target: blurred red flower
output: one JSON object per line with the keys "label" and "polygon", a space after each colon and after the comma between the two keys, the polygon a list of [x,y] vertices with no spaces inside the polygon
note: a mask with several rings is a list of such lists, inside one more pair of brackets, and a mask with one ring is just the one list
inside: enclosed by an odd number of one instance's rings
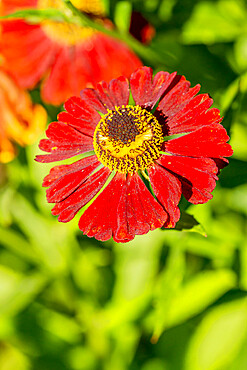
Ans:
{"label": "blurred red flower", "polygon": [[[4,58],[4,66],[16,79],[21,87],[32,88],[42,79],[41,93],[44,101],[56,105],[60,104],[73,95],[78,95],[81,89],[88,86],[94,86],[98,82],[102,80],[108,81],[120,75],[128,76],[142,64],[138,57],[123,43],[88,27],[80,27],[74,24],[47,20],[43,21],[39,24],[29,24],[22,20],[9,20],[1,22],[3,39],[0,44],[0,50]],[[57,8],[69,12],[61,0],[2,0],[2,15],[25,8]],[[89,2],[84,0],[72,0],[73,4],[108,27],[112,27],[111,22],[103,17],[102,2],[98,0]]]}
{"label": "blurred red flower", "polygon": [[[178,76],[174,73],[158,72],[152,80],[152,69],[143,66],[130,76],[130,89],[136,105],[129,105],[129,81],[123,77],[112,80],[109,84],[102,82],[94,89],[86,88],[81,93],[81,97],[72,97],[65,104],[66,111],[59,114],[58,121],[50,124],[46,132],[48,139],[41,140],[40,149],[50,154],[36,156],[38,162],[51,162],[61,160],[92,151],[88,156],[72,164],[53,167],[44,180],[43,186],[48,187],[47,194],[48,202],[57,203],[52,210],[53,215],[59,215],[58,220],[64,222],[71,220],[80,209],[97,196],[80,218],[79,227],[86,235],[103,241],[113,237],[116,242],[126,242],[132,240],[136,234],[142,234],[159,227],[174,227],[180,216],[178,204],[182,194],[193,204],[204,203],[213,197],[211,193],[215,187],[218,172],[228,161],[223,157],[232,156],[232,148],[227,142],[229,138],[226,131],[220,123],[222,119],[218,109],[209,109],[213,102],[208,94],[199,94],[200,84],[190,89],[190,83],[182,76]],[[100,192],[108,179],[110,183]],[[114,178],[108,177],[112,173]]]}
{"label": "blurred red flower", "polygon": [[47,120],[47,115],[45,110],[41,105],[33,104],[27,92],[20,88],[12,78],[4,71],[0,69],[0,104],[1,108],[0,113],[0,162],[5,163],[11,161],[16,155],[16,149],[13,142],[17,143],[22,146],[25,146],[33,143],[45,128]]}

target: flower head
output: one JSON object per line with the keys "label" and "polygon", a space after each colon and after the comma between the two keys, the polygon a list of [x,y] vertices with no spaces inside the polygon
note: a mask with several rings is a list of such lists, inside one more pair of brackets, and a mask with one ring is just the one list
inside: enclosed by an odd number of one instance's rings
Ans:
{"label": "flower head", "polygon": [[0,103],[1,107],[0,116],[0,162],[5,163],[10,161],[16,156],[16,149],[12,142],[15,142],[22,146],[32,144],[43,131],[45,127],[47,119],[47,115],[45,109],[40,105],[33,105],[28,93],[21,89],[11,77],[4,71],[0,69]]}
{"label": "flower head", "polygon": [[[223,157],[232,156],[232,148],[227,142],[229,138],[226,131],[220,123],[222,119],[218,109],[209,109],[213,102],[208,94],[198,94],[200,85],[190,88],[190,83],[182,76],[177,76],[176,73],[159,72],[152,78],[152,68],[142,67],[132,74],[129,81],[124,77],[113,79],[110,83],[102,82],[95,89],[89,88],[82,90],[81,97],[72,97],[65,104],[66,111],[59,114],[58,121],[51,123],[47,131],[47,138],[40,142],[40,148],[50,154],[36,156],[38,162],[53,162],[89,152],[87,156],[71,164],[54,167],[44,179],[43,186],[48,187],[47,194],[48,202],[56,203],[52,211],[53,215],[59,215],[58,220],[64,222],[70,221],[81,208],[90,204],[80,218],[79,227],[86,235],[103,241],[112,237],[116,242],[126,242],[131,240],[138,234],[143,234],[160,227],[174,227],[180,216],[178,205],[182,193],[191,204],[204,203],[213,197],[211,193],[215,187],[218,172],[228,161]],[[130,89],[135,103],[130,104]]]}
{"label": "flower head", "polygon": [[[88,27],[83,27],[70,23],[45,20],[38,24],[31,24],[19,19],[17,20],[9,20],[1,22],[2,34],[0,44],[0,50],[4,58],[4,65],[23,88],[32,88],[42,79],[41,93],[44,101],[55,105],[63,103],[70,96],[79,94],[81,89],[88,86],[93,86],[101,80],[109,81],[113,78],[123,75],[128,76],[142,64],[138,57],[123,43]],[[62,0],[2,0],[2,13],[4,14],[25,8],[53,8],[62,10],[69,18],[71,15]],[[85,0],[73,0],[72,2],[80,10],[85,12],[109,28],[113,25],[104,17],[102,5],[102,1],[98,0],[91,1]]]}

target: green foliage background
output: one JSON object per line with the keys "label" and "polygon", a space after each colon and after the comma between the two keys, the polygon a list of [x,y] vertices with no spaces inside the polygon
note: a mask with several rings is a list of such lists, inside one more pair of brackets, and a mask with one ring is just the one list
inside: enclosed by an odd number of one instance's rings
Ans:
{"label": "green foliage background", "polygon": [[[38,152],[37,144],[19,151],[19,156],[9,165],[1,167],[0,210],[0,370],[101,370],[245,370],[247,366],[247,250],[246,226],[247,206],[247,93],[247,6],[244,0],[195,1],[189,0],[107,1],[109,15],[118,27],[118,32],[125,37],[131,8],[140,11],[156,27],[156,35],[149,47],[134,46],[146,64],[152,66],[157,71],[161,69],[184,74],[193,85],[199,82],[203,92],[208,92],[214,99],[214,106],[219,108],[224,116],[223,124],[230,133],[234,154],[229,166],[223,170],[212,200],[208,204],[195,206],[182,203],[181,207],[196,218],[204,227],[207,237],[195,232],[170,230],[157,230],[124,245],[110,241],[103,243],[84,237],[77,227],[78,218],[67,224],[60,224],[50,213],[50,208],[45,199],[45,190],[41,187],[42,179],[52,166],[35,163],[33,158]],[[46,105],[51,120],[55,120],[58,109]],[[38,90],[31,93],[35,101],[39,100]]]}

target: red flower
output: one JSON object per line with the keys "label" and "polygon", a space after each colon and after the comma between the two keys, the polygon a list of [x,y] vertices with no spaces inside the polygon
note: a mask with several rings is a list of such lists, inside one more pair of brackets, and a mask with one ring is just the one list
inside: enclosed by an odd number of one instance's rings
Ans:
{"label": "red flower", "polygon": [[[136,55],[123,43],[89,28],[61,22],[44,21],[40,24],[29,24],[22,20],[7,21],[1,22],[2,30],[0,45],[0,51],[4,58],[4,66],[15,78],[22,88],[33,88],[39,81],[43,79],[41,90],[43,100],[52,104],[60,104],[73,95],[79,95],[81,89],[88,86],[93,86],[101,80],[109,81],[113,78],[123,75],[128,76],[142,64]],[[38,8],[42,9],[47,7],[58,8],[66,11],[65,6],[61,0],[2,0],[1,4],[2,8],[1,13],[5,14],[24,8]],[[79,8],[88,12],[92,11],[92,15],[107,27],[112,27],[111,23],[101,15],[100,1],[89,2],[75,0],[71,1]]]}
{"label": "red flower", "polygon": [[[130,76],[131,92],[136,105],[129,105],[129,81],[123,77],[112,80],[109,84],[102,82],[94,89],[84,89],[81,93],[81,97],[72,97],[65,104],[66,111],[59,114],[58,121],[51,123],[47,131],[47,139],[41,140],[40,149],[50,153],[36,158],[40,162],[49,162],[61,160],[91,151],[88,156],[72,164],[54,167],[44,179],[43,186],[48,187],[47,194],[48,202],[56,203],[52,211],[53,215],[59,215],[58,220],[64,222],[71,220],[79,210],[97,196],[80,218],[79,227],[86,235],[103,241],[113,237],[116,242],[126,242],[132,240],[136,234],[143,234],[160,227],[174,227],[180,216],[178,205],[181,195],[194,204],[207,202],[212,197],[211,192],[215,187],[219,168],[228,162],[224,157],[233,155],[231,147],[227,142],[229,138],[226,131],[220,123],[222,119],[218,109],[209,109],[214,101],[206,94],[195,95],[199,92],[200,85],[190,88],[190,83],[183,77],[159,71],[152,80],[152,69],[143,66]],[[110,183],[100,192],[108,179]],[[168,140],[170,135],[176,135]],[[108,177],[112,173],[114,178]]]}

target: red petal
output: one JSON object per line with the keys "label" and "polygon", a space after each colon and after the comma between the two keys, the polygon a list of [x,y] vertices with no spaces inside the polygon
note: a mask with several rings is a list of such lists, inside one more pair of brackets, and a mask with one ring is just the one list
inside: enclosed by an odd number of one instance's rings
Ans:
{"label": "red petal", "polygon": [[4,14],[8,13],[13,12],[18,9],[23,8],[27,8],[27,7],[31,8],[35,8],[37,4],[37,0],[1,0],[1,2],[2,10]]}
{"label": "red petal", "polygon": [[206,158],[198,158],[184,157],[163,155],[159,158],[158,163],[176,175],[182,184],[182,192],[186,199],[195,204],[200,203],[204,203],[213,197],[210,193],[214,189],[216,184],[215,180],[217,179],[216,175],[218,171],[218,169],[215,163],[212,159]]}
{"label": "red petal", "polygon": [[75,172],[79,170],[83,169],[97,162],[99,164],[97,157],[94,155],[82,159],[75,162],[71,164],[66,165],[62,165],[56,166],[51,169],[49,174],[44,178],[42,186],[44,187],[48,187],[50,186],[60,178],[65,175],[69,173]]}
{"label": "red petal", "polygon": [[95,156],[91,156],[80,160],[72,164],[68,165],[57,166],[51,169],[49,175],[45,177],[42,185],[50,188],[47,191],[47,198],[48,202],[52,203],[59,202],[67,197],[79,187],[97,167],[100,163]]}
{"label": "red petal", "polygon": [[175,154],[186,156],[197,157],[204,157],[217,158],[225,156],[231,156],[233,152],[230,145],[225,142],[229,140],[229,138],[225,129],[221,124],[214,123],[210,125],[205,126],[184,136],[171,140],[165,143],[165,151]]}
{"label": "red petal", "polygon": [[93,108],[102,112],[103,113],[107,113],[107,109],[114,110],[116,106],[128,105],[129,95],[129,91],[128,80],[122,76],[113,80],[108,84],[104,81],[98,84],[95,89],[84,89],[81,93],[82,99],[85,99]]}
{"label": "red petal", "polygon": [[[65,115],[67,113],[65,112],[60,113],[59,118],[61,114],[67,121],[68,117],[73,116],[74,121],[69,117],[69,123],[74,127],[78,129],[82,132],[86,130],[86,134],[93,136],[94,130],[100,119],[99,113],[83,100],[79,97],[74,96],[67,100],[64,105],[65,108],[69,114]],[[60,119],[65,123],[64,119]]]}
{"label": "red petal", "polygon": [[167,218],[167,214],[151,194],[146,187],[143,182],[137,174],[128,175],[127,182],[127,210],[128,222],[130,229],[133,229],[135,234],[138,235],[146,234],[149,230],[153,230],[162,226],[165,222]]}
{"label": "red petal", "polygon": [[129,227],[134,230],[135,235],[140,235],[148,233],[150,230],[150,223],[149,225],[150,218],[143,204],[144,199],[140,193],[140,187],[144,192],[142,180],[139,185],[139,176],[134,174],[132,177],[130,174],[127,177],[127,182],[128,188],[127,192],[128,196],[127,201],[127,214]]}
{"label": "red petal", "polygon": [[[96,95],[97,93],[98,98],[106,108],[114,110],[116,105],[117,106],[119,105],[118,101],[121,101],[121,97],[120,95],[119,99],[113,95],[111,93],[107,83],[104,81],[100,82],[102,83],[97,84],[97,86],[95,90],[94,90]],[[129,102],[127,100],[127,103],[125,101],[125,105]],[[120,103],[121,106],[124,103]],[[127,82],[127,80],[124,81]]]}
{"label": "red petal", "polygon": [[184,76],[182,76],[182,77],[178,82],[164,97],[160,102],[157,108],[157,110],[161,110],[165,115],[169,117],[173,117],[176,113],[183,109],[186,105],[190,103],[190,102],[200,89],[200,85],[196,85],[196,86],[192,88],[188,88],[190,87],[190,82],[186,80]]}
{"label": "red petal", "polygon": [[79,97],[74,96],[69,99],[65,102],[64,106],[67,112],[62,112],[58,115],[58,119],[66,123],[75,128],[81,132],[87,135],[93,136],[95,128],[98,123],[100,119],[100,116],[96,110],[92,108],[83,100]]}
{"label": "red petal", "polygon": [[83,134],[84,134],[91,137],[92,138],[97,124],[94,123],[94,121],[81,119],[76,118],[70,114],[66,112],[62,112],[58,114],[58,120],[63,122],[74,128]]}
{"label": "red petal", "polygon": [[81,144],[81,143],[85,137],[86,136],[82,134],[68,125],[62,122],[54,122],[50,123],[46,132],[47,137],[53,141],[61,144],[76,143]]}
{"label": "red petal", "polygon": [[169,131],[170,135],[175,134],[190,132],[196,130],[201,127],[212,124],[213,123],[219,123],[222,121],[222,117],[220,117],[220,112],[217,108],[213,108],[206,111],[201,112],[199,111],[194,111],[186,121],[183,121],[183,118],[178,121],[176,125],[170,124],[169,119],[167,122],[168,128],[169,126]]}
{"label": "red petal", "polygon": [[170,74],[167,72],[158,72],[155,76],[152,83],[152,69],[148,67],[141,67],[135,72],[131,75],[130,82],[131,90],[135,103],[145,108],[150,108],[152,109],[173,80],[177,72]]}
{"label": "red petal", "polygon": [[80,90],[78,86],[74,82],[73,74],[74,52],[74,48],[61,47],[51,67],[51,70],[49,74],[42,84],[41,95],[44,101],[54,105],[58,105],[63,103],[69,96],[77,94]]}
{"label": "red petal", "polygon": [[98,111],[105,114],[107,113],[107,109],[106,108],[99,99],[97,94],[94,89],[90,88],[86,88],[82,90],[80,94],[83,100],[84,100],[92,107],[97,111]]}
{"label": "red petal", "polygon": [[182,110],[180,106],[178,111],[174,116],[169,116],[167,120],[167,124],[169,128],[170,135],[184,132],[193,131],[205,125],[208,125],[212,123],[218,123],[223,119],[220,117],[220,113],[218,109],[212,109],[208,110],[214,101],[206,94],[200,94],[187,103]]}
{"label": "red petal", "polygon": [[123,192],[126,193],[126,184],[125,175],[117,173],[112,180],[104,190],[89,207],[82,216],[79,221],[79,227],[84,233],[90,237],[95,237],[96,239],[104,241],[110,239],[117,227],[117,212],[119,204],[120,199]]}
{"label": "red petal", "polygon": [[20,86],[26,88],[33,88],[41,78],[45,72],[50,66],[57,49],[57,45],[54,45],[46,36],[39,25],[30,25],[20,20],[12,21],[2,22],[1,25],[2,29],[0,50],[4,57],[4,66],[15,78]]}
{"label": "red petal", "polygon": [[112,231],[113,239],[117,242],[127,242],[134,239],[135,235],[134,229],[130,227],[130,226],[128,222],[127,207],[127,191],[128,193],[127,186],[126,175],[124,174],[117,174],[120,180],[119,185],[115,185],[115,186],[119,186],[121,189],[120,197],[116,203],[117,207],[115,211],[116,213],[111,215],[115,220],[114,224],[113,222],[114,228],[113,226]]}
{"label": "red petal", "polygon": [[[43,95],[46,100],[54,104],[58,104],[62,103],[72,95],[80,96],[80,91],[87,86],[93,85],[100,80],[95,79],[95,72],[93,68],[93,61],[89,56],[89,52],[88,48],[94,48],[91,37],[87,40],[82,40],[82,42],[76,45],[69,47],[66,46],[61,48],[52,67],[51,72],[46,81],[43,90]],[[96,50],[94,50],[95,55]]]}
{"label": "red petal", "polygon": [[150,168],[148,171],[152,188],[158,200],[163,206],[168,213],[169,217],[164,227],[175,227],[176,222],[178,221],[180,216],[180,212],[178,206],[181,196],[182,191],[181,190],[181,184],[177,177],[167,171],[161,166],[155,165],[155,167]]}
{"label": "red petal", "polygon": [[38,162],[43,163],[47,163],[59,161],[67,159],[91,150],[91,145],[87,144],[89,145],[83,145],[83,148],[77,147],[73,149],[70,149],[70,147],[65,145],[55,149],[51,154],[43,155],[37,155],[35,159]]}
{"label": "red petal", "polygon": [[39,146],[41,150],[46,151],[52,153],[48,155],[40,155],[36,157],[36,161],[46,163],[60,160],[72,157],[73,156],[93,150],[93,141],[91,137],[84,135],[63,122],[52,122],[48,127],[46,132],[48,139],[41,140]]}
{"label": "red petal", "polygon": [[114,101],[115,105],[119,106],[123,105],[127,105],[129,101],[129,84],[128,80],[124,76],[120,76],[119,78],[111,80],[109,84],[109,91],[112,98],[114,97]]}
{"label": "red petal", "polygon": [[117,173],[114,178],[102,193],[96,199],[90,207],[84,213],[79,222],[79,227],[84,233],[90,237],[94,237],[99,240],[107,240],[113,236],[113,239],[118,242],[127,242],[133,239],[136,234],[143,234],[147,232],[163,225],[167,217],[166,211],[161,207],[147,189],[137,174],[129,176],[127,181],[125,174]]}
{"label": "red petal", "polygon": [[59,202],[66,198],[76,190],[90,175],[93,171],[99,164],[97,163],[75,172],[69,173],[63,176],[59,179],[52,185],[50,187],[46,192],[47,200],[50,203],[54,203]]}
{"label": "red petal", "polygon": [[130,77],[131,73],[141,66],[142,64],[139,58],[123,43],[102,33],[95,33],[88,41],[88,43],[84,42],[85,50],[83,57],[86,61],[86,67],[89,71],[91,77],[89,81],[94,87],[98,81],[103,81],[110,82],[113,78],[117,78],[120,76]]}
{"label": "red petal", "polygon": [[58,220],[61,222],[67,222],[71,220],[81,208],[89,202],[99,191],[102,187],[106,181],[111,171],[108,168],[104,167],[92,175],[73,193],[65,199],[54,206],[52,210],[52,215],[59,215]]}
{"label": "red petal", "polygon": [[64,103],[64,107],[68,113],[70,113],[73,117],[77,118],[81,118],[86,116],[86,110],[89,106],[90,109],[90,106],[78,96],[72,96]]}
{"label": "red petal", "polygon": [[81,89],[85,87],[89,84],[91,85],[95,82],[94,75],[94,71],[92,67],[92,62],[88,56],[88,51],[87,46],[91,48],[92,46],[90,37],[88,40],[82,40],[81,43],[71,46],[66,46],[60,47],[59,52],[54,60],[50,73],[45,81],[42,92],[44,99],[49,102],[55,104],[60,104],[62,103],[71,96],[80,94]]}

